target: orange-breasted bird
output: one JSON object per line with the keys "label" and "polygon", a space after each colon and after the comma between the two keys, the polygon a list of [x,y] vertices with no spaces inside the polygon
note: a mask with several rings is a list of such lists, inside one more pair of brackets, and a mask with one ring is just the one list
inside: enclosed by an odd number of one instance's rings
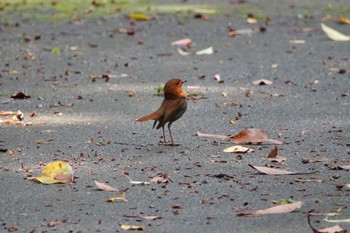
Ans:
{"label": "orange-breasted bird", "polygon": [[[174,143],[172,133],[170,127],[173,122],[177,120],[183,115],[186,110],[187,106],[187,99],[186,101],[187,96],[186,92],[182,88],[182,84],[187,81],[183,81],[180,79],[171,79],[165,84],[164,89],[164,99],[159,109],[154,112],[150,114],[136,119],[136,121],[143,122],[143,121],[154,120],[153,128],[156,126],[156,130],[162,128],[163,134],[163,141],[159,144],[170,145],[179,145]],[[164,128],[167,123],[171,141],[170,143],[167,143],[165,136],[165,132]]]}

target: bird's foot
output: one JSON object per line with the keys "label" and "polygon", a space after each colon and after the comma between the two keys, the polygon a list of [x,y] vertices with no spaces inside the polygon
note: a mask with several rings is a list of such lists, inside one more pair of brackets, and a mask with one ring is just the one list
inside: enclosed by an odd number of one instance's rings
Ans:
{"label": "bird's foot", "polygon": [[169,146],[180,146],[180,144],[176,144],[172,142],[160,141],[159,141],[158,145]]}

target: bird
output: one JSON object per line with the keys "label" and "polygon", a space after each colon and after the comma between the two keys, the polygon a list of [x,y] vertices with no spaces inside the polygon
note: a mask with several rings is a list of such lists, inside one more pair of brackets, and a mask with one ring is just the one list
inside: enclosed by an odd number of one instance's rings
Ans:
{"label": "bird", "polygon": [[[163,136],[163,141],[159,142],[160,145],[178,146],[180,144],[175,144],[173,138],[172,133],[170,128],[173,122],[179,119],[185,112],[187,108],[187,94],[183,89],[182,91],[182,86],[186,81],[176,78],[168,80],[164,87],[164,98],[159,108],[154,112],[150,114],[136,119],[137,122],[142,122],[150,120],[154,120],[153,129],[156,125],[156,129],[162,128]],[[168,128],[171,142],[167,144],[164,127],[168,122]]]}

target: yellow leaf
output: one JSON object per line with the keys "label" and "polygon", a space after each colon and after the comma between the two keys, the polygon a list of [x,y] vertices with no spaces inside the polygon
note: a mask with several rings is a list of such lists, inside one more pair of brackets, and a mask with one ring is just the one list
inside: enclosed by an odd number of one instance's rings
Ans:
{"label": "yellow leaf", "polygon": [[121,228],[124,230],[144,230],[144,226],[137,225],[121,224]]}
{"label": "yellow leaf", "polygon": [[257,19],[250,17],[249,17],[245,20],[250,24],[256,24],[258,22]]}
{"label": "yellow leaf", "polygon": [[125,192],[119,192],[121,193],[117,196],[112,197],[107,199],[107,202],[117,202],[115,201],[120,200],[125,202],[129,201],[125,198]]}
{"label": "yellow leaf", "polygon": [[340,16],[334,16],[328,15],[324,17],[323,16],[322,20],[325,21],[329,19],[333,19],[337,20],[342,23],[345,24],[350,24],[350,20],[347,18]]}
{"label": "yellow leaf", "polygon": [[129,15],[129,19],[131,19],[141,21],[146,21],[150,18],[148,16],[142,13],[133,13]]}
{"label": "yellow leaf", "polygon": [[72,183],[73,181],[73,170],[71,166],[67,163],[62,161],[56,161],[50,163],[46,165],[42,171],[40,176],[36,177],[30,177],[26,179],[31,180],[37,181],[44,184],[66,183]]}
{"label": "yellow leaf", "polygon": [[322,23],[321,22],[321,27],[324,32],[326,33],[329,38],[335,41],[350,41],[350,36],[345,35],[329,27]]}

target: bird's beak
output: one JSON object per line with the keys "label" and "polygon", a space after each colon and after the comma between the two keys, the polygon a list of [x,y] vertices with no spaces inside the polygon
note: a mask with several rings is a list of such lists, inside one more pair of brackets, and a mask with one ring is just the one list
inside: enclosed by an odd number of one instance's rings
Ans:
{"label": "bird's beak", "polygon": [[184,80],[183,83],[186,83],[187,81],[188,80]]}

